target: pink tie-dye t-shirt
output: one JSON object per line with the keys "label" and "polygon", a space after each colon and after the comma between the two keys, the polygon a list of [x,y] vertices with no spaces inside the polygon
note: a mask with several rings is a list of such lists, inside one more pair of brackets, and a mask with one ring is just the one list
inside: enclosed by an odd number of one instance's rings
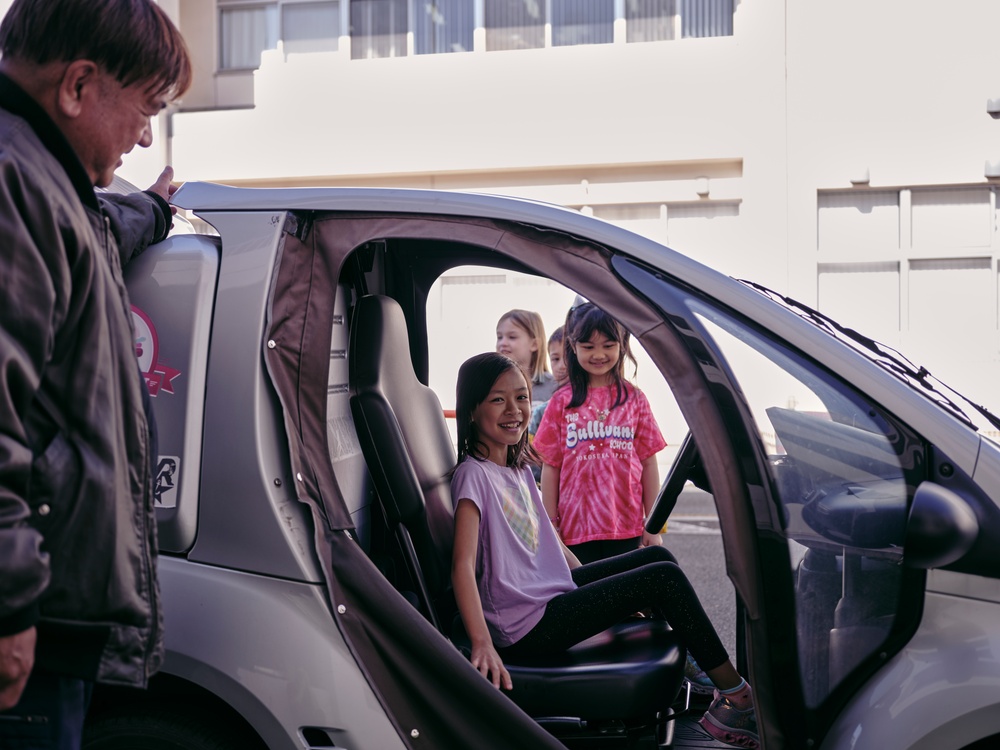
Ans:
{"label": "pink tie-dye t-shirt", "polygon": [[556,392],[546,409],[532,444],[546,464],[559,468],[558,511],[561,520],[560,531],[565,544],[572,545],[597,540],[615,540],[641,536],[644,512],[642,503],[641,462],[662,450],[666,445],[644,393],[627,384],[628,400],[611,410],[616,391],[614,386],[589,389],[585,404],[572,408],[566,407],[572,397],[572,388],[564,388]]}

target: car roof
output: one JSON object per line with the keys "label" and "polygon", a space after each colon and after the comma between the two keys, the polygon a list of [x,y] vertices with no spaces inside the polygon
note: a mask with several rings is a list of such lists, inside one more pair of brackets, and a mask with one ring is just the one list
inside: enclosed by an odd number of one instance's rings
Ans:
{"label": "car roof", "polygon": [[[750,286],[655,241],[614,224],[565,207],[517,197],[431,189],[348,187],[272,188],[235,187],[205,182],[183,183],[170,202],[196,214],[237,211],[322,211],[356,213],[391,213],[415,216],[450,216],[515,222],[561,232],[601,244],[657,269],[719,301],[791,343],[851,381],[867,380],[875,398],[886,397],[901,386],[900,380],[824,328]],[[928,396],[903,386],[912,392],[902,397],[912,405],[927,405]],[[962,433],[969,427],[952,425]],[[939,419],[943,412],[933,409]]]}
{"label": "car roof", "polygon": [[518,222],[560,231],[627,252],[630,256],[664,270],[690,283],[721,284],[733,292],[736,288],[748,293],[746,298],[760,297],[731,278],[685,255],[655,241],[614,224],[562,206],[524,198],[491,194],[442,190],[399,188],[316,187],[312,188],[259,188],[237,187],[205,182],[183,183],[170,202],[179,207],[197,213],[209,211],[265,211],[284,210],[393,213],[416,215],[442,215]]}

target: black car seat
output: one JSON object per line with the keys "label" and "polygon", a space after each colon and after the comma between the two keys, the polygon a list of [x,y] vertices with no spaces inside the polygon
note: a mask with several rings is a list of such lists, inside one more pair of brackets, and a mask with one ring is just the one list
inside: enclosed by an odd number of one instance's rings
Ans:
{"label": "black car seat", "polygon": [[[453,511],[450,490],[450,473],[456,462],[455,448],[437,395],[417,379],[411,363],[405,317],[397,302],[385,296],[365,295],[355,305],[350,328],[349,363],[352,412],[363,453],[387,519],[397,535],[418,589],[419,606],[443,634],[461,643],[452,633],[455,610],[450,590],[450,568],[453,534]],[[616,720],[651,723],[669,707],[681,688],[685,653],[674,633],[663,623],[639,619],[623,623],[564,652],[507,665],[514,687],[509,697],[532,717],[576,717],[589,721]]]}

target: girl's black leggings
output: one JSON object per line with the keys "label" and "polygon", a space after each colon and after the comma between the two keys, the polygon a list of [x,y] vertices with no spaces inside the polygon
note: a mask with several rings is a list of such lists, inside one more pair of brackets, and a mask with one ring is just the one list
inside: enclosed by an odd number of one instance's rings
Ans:
{"label": "girl's black leggings", "polygon": [[531,631],[511,646],[497,650],[503,659],[544,655],[564,650],[604,630],[638,612],[651,607],[656,615],[666,620],[702,669],[709,670],[720,666],[728,659],[728,655],[689,581],[671,553],[662,546],[651,546],[581,566],[571,571],[578,589],[557,596],[549,602],[542,618]]}

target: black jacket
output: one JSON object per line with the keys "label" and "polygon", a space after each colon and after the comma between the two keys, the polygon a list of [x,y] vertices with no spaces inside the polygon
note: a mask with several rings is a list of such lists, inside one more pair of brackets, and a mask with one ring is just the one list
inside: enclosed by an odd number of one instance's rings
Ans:
{"label": "black jacket", "polygon": [[170,209],[160,197],[144,193],[98,199],[74,151],[43,110],[7,77],[0,75],[0,636],[38,625],[37,665],[56,672],[114,684],[143,686],[162,661],[162,617],[155,571],[156,535],[149,465],[156,458],[144,404],[149,402],[136,362],[129,300],[122,280],[122,265],[169,231]]}

